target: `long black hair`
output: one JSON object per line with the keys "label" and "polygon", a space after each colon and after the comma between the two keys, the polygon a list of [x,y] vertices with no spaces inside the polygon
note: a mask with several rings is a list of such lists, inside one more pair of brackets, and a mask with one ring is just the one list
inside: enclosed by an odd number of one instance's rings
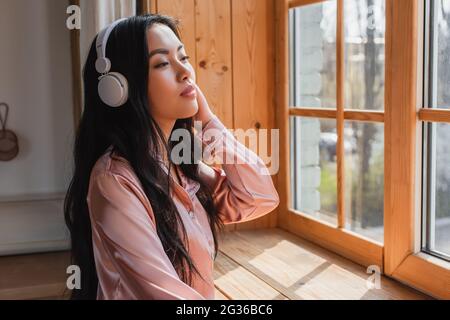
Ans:
{"label": "long black hair", "polygon": [[[139,179],[152,206],[156,221],[157,232],[166,253],[172,262],[180,277],[185,283],[191,284],[193,273],[198,271],[185,246],[186,232],[181,219],[169,193],[170,183],[169,175],[163,171],[155,155],[165,152],[168,156],[175,144],[166,141],[162,131],[149,112],[148,85],[149,59],[146,32],[155,23],[168,25],[181,41],[177,20],[169,16],[154,14],[129,17],[117,25],[109,37],[106,53],[111,62],[111,71],[121,72],[127,79],[129,84],[129,98],[125,105],[118,108],[107,107],[100,99],[97,89],[99,75],[94,67],[97,56],[94,38],[83,70],[84,92],[84,110],[76,134],[73,153],[74,159],[74,173],[65,198],[64,207],[65,220],[71,235],[71,263],[78,266],[81,271],[81,289],[73,289],[71,299],[96,299],[98,280],[94,258],[89,212],[86,199],[91,171],[99,157],[105,153],[109,146],[113,147],[111,151],[126,159]],[[191,137],[191,162],[180,164],[180,169],[188,177],[200,183],[200,188],[197,195],[207,213],[214,239],[216,256],[218,248],[217,233],[223,226],[213,202],[211,193],[199,178],[194,149],[199,142],[194,139],[193,118],[177,119],[173,130],[181,128],[188,130]],[[182,234],[177,233],[181,228]]]}

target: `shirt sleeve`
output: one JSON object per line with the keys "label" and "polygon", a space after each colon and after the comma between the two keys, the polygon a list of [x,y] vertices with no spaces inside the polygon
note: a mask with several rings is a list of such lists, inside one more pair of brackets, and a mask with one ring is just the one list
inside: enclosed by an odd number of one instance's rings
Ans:
{"label": "shirt sleeve", "polygon": [[[202,140],[204,160],[199,162],[199,177],[211,188],[214,201],[224,224],[248,221],[258,218],[274,210],[279,205],[279,197],[272,180],[270,173],[261,158],[237,140],[234,136],[222,123],[215,114],[202,129],[196,133],[197,138]],[[221,168],[207,165],[204,161],[210,162],[219,155]]]}
{"label": "shirt sleeve", "polygon": [[153,213],[146,208],[142,201],[142,193],[126,178],[116,173],[106,172],[97,175],[91,188],[90,207],[92,226],[98,234],[106,250],[111,258],[121,277],[132,289],[137,299],[156,299],[160,300],[187,299],[205,299],[199,293],[180,279],[168,257],[157,234]]}

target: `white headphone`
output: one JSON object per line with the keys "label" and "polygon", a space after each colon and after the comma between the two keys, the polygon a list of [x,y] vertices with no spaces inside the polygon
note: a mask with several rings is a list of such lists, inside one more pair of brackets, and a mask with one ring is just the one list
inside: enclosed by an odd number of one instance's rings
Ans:
{"label": "white headphone", "polygon": [[101,99],[105,104],[111,107],[119,107],[125,103],[128,99],[128,82],[125,76],[118,72],[109,72],[111,68],[111,62],[106,56],[106,48],[109,36],[117,24],[127,19],[128,18],[123,18],[114,22],[105,28],[98,34],[96,42],[97,55],[97,59],[95,63],[95,69],[102,75],[97,79],[99,80],[98,87],[98,92]]}

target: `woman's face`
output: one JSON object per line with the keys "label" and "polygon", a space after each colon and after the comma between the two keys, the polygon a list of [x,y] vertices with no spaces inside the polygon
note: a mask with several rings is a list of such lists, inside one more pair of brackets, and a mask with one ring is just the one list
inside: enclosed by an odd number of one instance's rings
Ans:
{"label": "woman's face", "polygon": [[172,30],[168,26],[161,24],[155,24],[147,31],[147,42],[150,54],[149,63],[148,94],[150,105],[150,113],[156,121],[165,122],[194,116],[198,110],[198,105],[196,97],[188,97],[180,95],[186,88],[190,84],[195,84],[195,72],[189,61],[187,54],[183,45]]}

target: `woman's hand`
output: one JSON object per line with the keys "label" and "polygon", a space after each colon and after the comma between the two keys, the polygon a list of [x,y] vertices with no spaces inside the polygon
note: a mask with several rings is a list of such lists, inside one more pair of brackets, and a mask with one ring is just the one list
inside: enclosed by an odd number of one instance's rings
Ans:
{"label": "woman's hand", "polygon": [[201,121],[203,126],[204,125],[214,116],[214,114],[211,110],[205,96],[197,84],[194,84],[195,88],[196,87],[198,107],[198,111],[194,118],[195,121]]}

